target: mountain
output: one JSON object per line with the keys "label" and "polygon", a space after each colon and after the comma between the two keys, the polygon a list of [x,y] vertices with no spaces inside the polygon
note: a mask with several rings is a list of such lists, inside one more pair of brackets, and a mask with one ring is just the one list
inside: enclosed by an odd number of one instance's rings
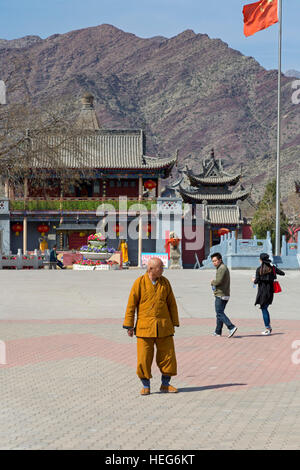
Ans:
{"label": "mountain", "polygon": [[[86,90],[94,94],[97,113],[103,128],[144,128],[147,138],[147,154],[170,155],[179,150],[179,168],[187,164],[196,172],[203,157],[208,156],[213,146],[217,157],[222,157],[229,171],[235,171],[242,163],[244,175],[243,185],[254,184],[252,195],[255,200],[262,194],[266,181],[275,176],[276,160],[277,89],[277,70],[266,71],[253,57],[247,57],[232,49],[220,39],[212,39],[205,34],[195,34],[191,29],[169,39],[160,36],[144,39],[110,25],[102,25],[55,35],[43,39],[35,37],[34,41],[16,40],[20,47],[0,47],[0,78],[7,80],[9,103],[17,102],[28,96],[36,103],[45,103],[51,99],[62,100],[66,95],[77,101]],[[294,178],[299,178],[300,122],[299,106],[292,104],[292,83],[294,79],[282,75],[282,191],[285,196],[294,190]]]}
{"label": "mountain", "polygon": [[285,72],[285,75],[288,77],[293,77],[300,78],[300,71],[294,70],[289,70]]}
{"label": "mountain", "polygon": [[26,36],[21,38],[12,40],[0,39],[0,49],[6,48],[7,49],[17,48],[18,49],[25,48],[32,45],[42,41],[42,39],[38,36]]}

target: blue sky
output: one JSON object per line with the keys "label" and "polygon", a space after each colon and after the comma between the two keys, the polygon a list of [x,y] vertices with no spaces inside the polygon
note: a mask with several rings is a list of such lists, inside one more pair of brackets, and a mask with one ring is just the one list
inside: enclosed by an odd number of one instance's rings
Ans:
{"label": "blue sky", "polygon": [[[133,33],[141,37],[150,37],[158,35],[172,37],[187,29],[191,29],[198,33],[206,33],[213,38],[220,38],[234,48],[249,56],[254,56],[266,69],[277,68],[278,58],[278,25],[275,25],[248,38],[244,38],[243,29],[242,6],[252,2],[248,0],[0,0],[0,39],[11,39],[29,35],[37,35],[44,38],[56,33],[63,33],[73,30],[106,23],[111,24],[125,31]],[[290,69],[300,70],[300,37],[299,32],[300,0],[283,0],[283,44],[282,67],[283,71]]]}

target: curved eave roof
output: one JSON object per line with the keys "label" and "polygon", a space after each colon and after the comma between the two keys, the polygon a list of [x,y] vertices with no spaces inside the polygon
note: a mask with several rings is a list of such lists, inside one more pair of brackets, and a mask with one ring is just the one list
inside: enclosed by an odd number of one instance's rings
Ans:
{"label": "curved eave roof", "polygon": [[180,193],[185,202],[192,200],[196,202],[208,201],[208,202],[212,201],[221,202],[228,202],[226,201],[233,202],[239,200],[243,200],[247,198],[250,194],[249,190],[240,191],[236,191],[229,194],[208,194],[184,190],[183,188],[179,188]]}
{"label": "curved eave roof", "polygon": [[163,159],[161,158],[150,157],[144,156],[144,160],[146,163],[146,165],[142,165],[141,169],[142,168],[159,169],[168,169],[170,172],[172,168],[173,168],[177,161],[177,156]]}
{"label": "curved eave roof", "polygon": [[93,170],[93,169],[101,171],[106,170],[166,170],[170,172],[176,162],[176,158],[163,159],[159,158],[156,159],[144,157],[141,164],[136,162],[133,164],[129,161],[123,163],[119,161],[115,162],[111,161],[109,164],[103,165],[99,162],[80,161],[76,162],[76,160],[70,161],[66,161],[63,159],[58,159],[52,163],[50,159],[47,161],[42,161],[39,159],[35,159],[31,165],[32,169],[40,169],[49,170],[57,168],[58,169],[83,170],[88,169]]}
{"label": "curved eave roof", "polygon": [[183,177],[180,178],[180,179],[166,186],[169,189],[175,189],[179,188],[179,187],[181,184],[183,180]]}
{"label": "curved eave roof", "polygon": [[229,184],[233,185],[237,183],[240,179],[242,175],[240,173],[233,175],[226,175],[215,177],[208,177],[195,175],[193,172],[189,171],[187,174],[192,184],[199,185],[199,184],[206,185],[222,185]]}

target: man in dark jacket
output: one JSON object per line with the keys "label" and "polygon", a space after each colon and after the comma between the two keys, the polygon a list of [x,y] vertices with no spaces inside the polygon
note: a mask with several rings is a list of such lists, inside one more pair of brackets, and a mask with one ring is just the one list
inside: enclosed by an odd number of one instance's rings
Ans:
{"label": "man in dark jacket", "polygon": [[50,269],[53,265],[54,269],[56,269],[56,265],[58,265],[61,269],[65,269],[64,265],[63,264],[57,257],[56,249],[56,245],[54,245],[50,252]]}
{"label": "man in dark jacket", "polygon": [[214,336],[221,336],[222,332],[224,322],[229,331],[228,337],[232,337],[237,330],[237,328],[230,320],[226,315],[224,311],[230,297],[230,275],[229,271],[227,267],[223,262],[222,257],[220,253],[215,253],[211,255],[211,257],[213,263],[216,268],[216,279],[211,281],[211,285],[214,292],[215,298],[215,303],[216,319],[217,321]]}

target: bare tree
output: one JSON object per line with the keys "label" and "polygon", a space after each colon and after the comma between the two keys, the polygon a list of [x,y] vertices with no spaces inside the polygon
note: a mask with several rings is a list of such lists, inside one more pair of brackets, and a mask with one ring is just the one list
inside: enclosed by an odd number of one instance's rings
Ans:
{"label": "bare tree", "polygon": [[[74,100],[65,99],[63,102],[61,99],[46,103],[38,107],[27,102],[19,104],[0,107],[0,173],[2,177],[2,181],[6,180],[18,192],[26,177],[30,177],[30,183],[46,191],[50,179],[60,181],[62,189],[66,183],[75,185],[79,185],[82,180],[90,177],[92,170],[87,163],[89,159],[89,152],[92,148],[88,149],[82,142],[82,137],[90,132],[74,127],[74,117],[76,113],[76,104]],[[76,165],[72,164],[75,160]]]}

